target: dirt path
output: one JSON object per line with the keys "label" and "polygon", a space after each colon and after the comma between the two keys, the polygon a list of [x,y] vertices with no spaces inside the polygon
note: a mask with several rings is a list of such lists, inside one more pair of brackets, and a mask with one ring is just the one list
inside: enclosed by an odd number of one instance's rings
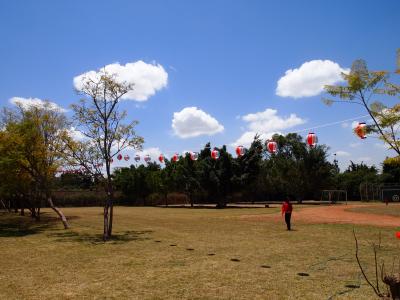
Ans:
{"label": "dirt path", "polygon": [[[348,209],[360,207],[372,207],[375,205],[333,205],[331,206],[323,206],[302,208],[297,211],[295,206],[292,216],[293,223],[294,222],[321,224],[328,223],[336,223],[357,224],[390,227],[400,227],[400,217],[357,212],[345,211]],[[273,215],[251,216],[249,215],[241,217],[244,219],[255,220],[272,220],[281,222],[282,218],[280,214],[271,214]]]}

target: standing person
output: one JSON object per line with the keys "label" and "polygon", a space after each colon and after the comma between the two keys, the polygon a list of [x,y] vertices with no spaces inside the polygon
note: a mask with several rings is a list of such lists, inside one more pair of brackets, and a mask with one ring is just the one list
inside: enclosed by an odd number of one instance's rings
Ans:
{"label": "standing person", "polygon": [[291,203],[290,202],[290,198],[288,197],[287,196],[282,205],[282,216],[285,215],[285,221],[287,226],[287,230],[291,230],[291,216],[293,208]]}

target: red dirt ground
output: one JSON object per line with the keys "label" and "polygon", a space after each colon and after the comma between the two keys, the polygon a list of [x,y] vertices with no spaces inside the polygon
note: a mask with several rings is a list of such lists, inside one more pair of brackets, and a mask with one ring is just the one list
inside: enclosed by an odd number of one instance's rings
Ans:
{"label": "red dirt ground", "polygon": [[[345,211],[348,209],[359,207],[376,207],[376,205],[368,205],[353,204],[349,205],[335,205],[312,207],[297,209],[295,205],[292,216],[293,223],[299,222],[304,223],[320,224],[333,223],[357,224],[378,226],[387,227],[400,227],[400,217],[357,212]],[[251,215],[242,216],[243,219],[252,220],[272,220],[282,222],[281,214],[271,214],[267,215],[257,215],[249,216]]]}

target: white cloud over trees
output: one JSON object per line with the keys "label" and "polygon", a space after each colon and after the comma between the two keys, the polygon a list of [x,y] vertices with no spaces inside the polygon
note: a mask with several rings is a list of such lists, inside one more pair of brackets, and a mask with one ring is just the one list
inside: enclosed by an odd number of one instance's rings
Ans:
{"label": "white cloud over trees", "polygon": [[304,63],[298,68],[286,70],[284,77],[283,75],[277,82],[276,95],[283,97],[287,97],[298,98],[315,96],[323,92],[324,85],[332,85],[342,81],[341,73],[345,73],[349,72],[349,69],[345,69],[335,62],[328,60],[313,60]]}
{"label": "white cloud over trees", "polygon": [[180,111],[173,114],[172,127],[174,134],[181,138],[188,138],[206,135],[210,136],[221,132],[224,130],[224,126],[219,123],[216,119],[202,110],[195,107],[186,107]]}
{"label": "white cloud over trees", "polygon": [[253,140],[255,135],[259,134],[261,139],[266,139],[271,138],[272,135],[276,133],[281,133],[281,131],[306,123],[306,120],[303,119],[292,113],[288,116],[279,116],[277,110],[268,108],[261,112],[252,113],[241,117],[241,119],[247,123],[247,130],[236,141],[231,144],[233,146],[242,145],[248,147]]}
{"label": "white cloud over trees", "polygon": [[96,71],[89,71],[77,76],[73,80],[74,86],[78,91],[82,88],[85,81],[91,79],[96,81],[104,71],[115,76],[117,82],[124,82],[133,85],[133,89],[124,95],[121,99],[139,101],[139,102],[146,101],[158,91],[167,86],[168,82],[168,74],[165,70],[162,65],[154,63],[146,63],[140,60],[139,61],[128,63],[124,65],[117,63],[110,64]]}

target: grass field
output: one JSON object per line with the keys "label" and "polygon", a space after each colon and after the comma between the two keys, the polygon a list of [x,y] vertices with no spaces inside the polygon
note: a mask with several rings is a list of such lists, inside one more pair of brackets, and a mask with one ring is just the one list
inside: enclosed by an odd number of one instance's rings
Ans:
{"label": "grass field", "polygon": [[398,217],[400,217],[400,205],[397,203],[390,203],[390,204],[386,206],[387,205],[378,204],[374,206],[366,207],[362,207],[349,209],[349,211],[365,213],[369,213],[381,215],[388,215]]}
{"label": "grass field", "polygon": [[[69,216],[72,229],[64,230],[51,211],[45,210],[42,223],[35,223],[28,218],[6,213],[0,213],[0,299],[155,299],[374,299],[374,294],[361,277],[354,255],[353,225],[331,224],[294,224],[294,231],[286,231],[283,222],[247,220],[239,217],[243,215],[278,213],[279,208],[207,209],[133,207],[119,207],[115,208],[114,239],[106,244],[101,242],[102,220],[102,208],[65,208],[64,212]],[[377,241],[381,231],[383,249],[380,254],[386,261],[386,265],[392,266],[393,256],[400,254],[400,241],[394,238],[395,228],[382,228],[367,226],[355,226],[360,243],[362,260],[372,278],[374,270],[370,241]],[[310,276],[298,276],[305,272]]]}

